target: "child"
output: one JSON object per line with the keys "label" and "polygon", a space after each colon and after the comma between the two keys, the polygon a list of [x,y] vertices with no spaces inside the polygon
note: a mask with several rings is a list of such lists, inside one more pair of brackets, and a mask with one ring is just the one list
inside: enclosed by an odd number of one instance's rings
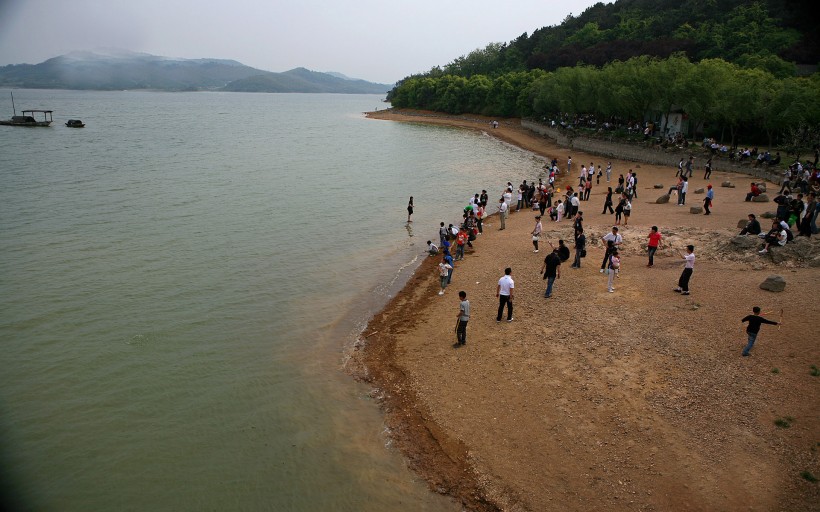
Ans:
{"label": "child", "polygon": [[439,273],[441,290],[438,294],[443,295],[448,284],[450,272],[453,268],[448,262],[447,256],[443,256],[442,262],[439,263],[438,268]]}
{"label": "child", "polygon": [[429,256],[436,256],[438,253],[438,248],[431,240],[427,240],[427,248]]}

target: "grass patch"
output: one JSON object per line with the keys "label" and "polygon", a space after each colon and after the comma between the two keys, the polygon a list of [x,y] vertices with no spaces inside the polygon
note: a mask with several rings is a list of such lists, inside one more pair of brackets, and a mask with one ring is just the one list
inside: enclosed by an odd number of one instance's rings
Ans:
{"label": "grass patch", "polygon": [[777,367],[773,368],[772,367],[771,373],[775,374],[779,374],[780,372],[779,368],[775,368]]}
{"label": "grass patch", "polygon": [[788,416],[784,418],[779,418],[775,420],[774,421],[775,426],[779,427],[780,428],[789,428],[794,420],[794,418]]}
{"label": "grass patch", "polygon": [[820,369],[818,369],[818,367],[814,365],[811,366],[810,375],[811,375],[815,377],[820,376]]}
{"label": "grass patch", "polygon": [[801,477],[806,480],[812,483],[814,483],[818,482],[818,478],[814,476],[811,472],[807,471],[802,471],[800,474]]}

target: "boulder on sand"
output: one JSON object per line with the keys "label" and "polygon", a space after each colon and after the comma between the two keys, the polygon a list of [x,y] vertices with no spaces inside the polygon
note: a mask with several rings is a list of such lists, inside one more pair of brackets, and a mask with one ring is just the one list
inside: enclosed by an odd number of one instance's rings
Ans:
{"label": "boulder on sand", "polygon": [[694,191],[695,194],[703,194],[705,192],[704,188],[699,188]]}
{"label": "boulder on sand", "polygon": [[769,202],[769,198],[767,194],[763,193],[759,194],[759,195],[752,197],[752,202]]}
{"label": "boulder on sand", "polygon": [[741,229],[745,228],[748,223],[748,220],[746,219],[742,219],[738,221],[737,228]]}
{"label": "boulder on sand", "polygon": [[664,185],[662,184],[656,184],[652,187],[655,189],[663,189],[664,187]]}
{"label": "boulder on sand", "polygon": [[786,283],[784,278],[779,275],[770,275],[765,281],[761,283],[759,287],[762,289],[775,292],[782,292],[785,288]]}
{"label": "boulder on sand", "polygon": [[658,204],[665,204],[669,202],[670,196],[667,194],[665,194],[661,196],[656,200],[657,205]]}
{"label": "boulder on sand", "polygon": [[734,188],[734,185],[729,181],[725,181],[721,183],[721,187],[732,188]]}
{"label": "boulder on sand", "polygon": [[698,206],[693,206],[691,207],[690,208],[690,213],[693,214],[702,214],[704,210],[703,209],[702,207]]}

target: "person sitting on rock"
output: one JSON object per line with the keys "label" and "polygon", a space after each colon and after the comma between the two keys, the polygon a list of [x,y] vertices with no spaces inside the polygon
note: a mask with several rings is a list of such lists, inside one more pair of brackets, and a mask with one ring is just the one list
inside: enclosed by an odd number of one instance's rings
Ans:
{"label": "person sitting on rock", "polygon": [[752,201],[753,198],[759,196],[761,192],[758,186],[755,182],[752,182],[750,187],[751,187],[750,191],[746,196],[745,201],[747,202]]}
{"label": "person sitting on rock", "polygon": [[749,234],[754,235],[758,235],[761,233],[762,229],[759,222],[754,214],[749,214],[748,217],[749,220],[745,227],[741,230],[740,235],[745,235]]}
{"label": "person sitting on rock", "polygon": [[778,220],[775,220],[769,232],[764,239],[765,243],[763,249],[759,251],[759,254],[766,254],[770,246],[774,245],[783,247],[787,242],[787,231],[783,228]]}

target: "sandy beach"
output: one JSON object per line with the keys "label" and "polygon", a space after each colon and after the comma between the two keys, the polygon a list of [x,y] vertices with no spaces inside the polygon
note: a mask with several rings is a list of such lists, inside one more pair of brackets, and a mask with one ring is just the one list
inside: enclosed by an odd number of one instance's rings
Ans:
{"label": "sandy beach", "polygon": [[[496,216],[490,217],[474,246],[455,266],[452,283],[443,296],[438,296],[437,258],[427,257],[400,293],[370,321],[356,345],[348,366],[355,377],[370,384],[384,411],[392,442],[435,492],[451,495],[467,510],[546,511],[610,511],[820,510],[820,460],[820,352],[817,326],[820,315],[820,268],[811,265],[820,253],[820,239],[805,242],[805,258],[775,263],[772,257],[730,244],[740,220],[775,210],[776,204],[744,202],[753,177],[716,171],[708,182],[702,180],[705,156],[695,150],[698,160],[685,207],[654,203],[675,181],[675,168],[613,160],[613,189],[618,176],[633,168],[639,175],[638,193],[628,225],[623,227],[622,268],[611,294],[599,269],[604,251],[600,237],[610,231],[615,216],[601,213],[607,184],[594,185],[589,201],[581,203],[589,252],[579,269],[570,268],[572,260],[563,263],[551,298],[546,299],[540,270],[549,245],[563,239],[572,247],[573,223],[545,221],[540,253],[534,254],[531,239],[535,211],[513,212],[502,232]],[[607,164],[603,157],[571,151],[521,127],[517,120],[499,119],[499,128],[490,129],[490,118],[386,110],[367,114],[374,119],[442,124],[480,131],[545,157],[556,157],[563,172],[569,155],[575,164]],[[496,322],[496,284],[508,266],[515,281],[514,322]],[[782,326],[764,325],[750,357],[740,357],[747,338],[741,320],[757,305],[771,321],[782,319]],[[458,290],[465,290],[472,308],[465,346],[454,348]],[[684,264],[680,252],[693,243],[697,257],[689,297],[673,292]],[[689,207],[702,205],[703,195],[693,191],[712,183],[716,195],[711,216],[692,214]],[[647,269],[646,241],[651,225],[659,226],[664,245]],[[786,279],[785,291],[777,293],[760,289],[761,282],[774,273]],[[505,183],[477,185],[490,193],[490,213]],[[577,185],[577,177],[563,173],[558,186]],[[437,225],[414,227],[436,240]],[[537,176],[508,176],[514,185]],[[780,188],[769,182],[770,198]],[[765,232],[771,221],[760,219]],[[735,188],[720,187],[729,180]]]}

